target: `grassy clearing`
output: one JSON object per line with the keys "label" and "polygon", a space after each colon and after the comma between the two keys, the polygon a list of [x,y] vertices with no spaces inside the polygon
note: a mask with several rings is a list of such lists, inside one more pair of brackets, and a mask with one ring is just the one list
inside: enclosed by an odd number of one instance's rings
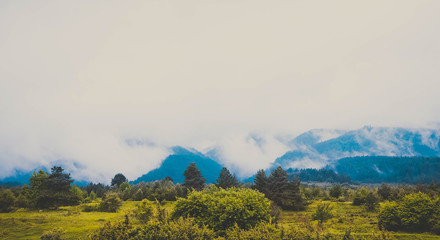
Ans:
{"label": "grassy clearing", "polygon": [[[80,239],[87,236],[91,232],[97,229],[108,221],[113,221],[123,220],[125,215],[130,215],[135,208],[138,202],[134,201],[125,201],[120,209],[117,213],[85,212],[81,212],[81,206],[71,207],[64,207],[56,211],[39,211],[21,210],[10,213],[0,213],[0,239],[39,239],[42,234],[46,231],[61,228],[65,231],[64,237],[67,239]],[[309,227],[321,229],[336,234],[344,234],[347,229],[351,229],[352,236],[370,236],[379,232],[377,224],[377,213],[366,212],[362,207],[354,206],[347,202],[332,202],[334,217],[319,227],[318,221],[312,221],[312,214],[315,210],[318,202],[314,202],[304,211],[298,212],[286,211],[282,212],[279,223],[284,224],[295,225],[299,227]],[[432,235],[427,233],[423,234],[414,234],[400,232],[392,234],[399,239],[411,240],[414,239],[426,239],[431,240],[440,239],[440,236]],[[166,203],[164,206],[168,212],[172,209],[174,203]],[[137,220],[132,219],[133,226],[140,224]]]}
{"label": "grassy clearing", "polygon": [[[370,236],[373,234],[379,234],[379,229],[377,223],[377,213],[373,212],[368,212],[362,207],[358,206],[354,206],[349,202],[330,202],[333,207],[333,213],[334,217],[320,226],[317,220],[313,221],[312,219],[312,215],[316,208],[318,201],[316,201],[309,205],[305,211],[298,212],[286,211],[282,212],[279,223],[282,224],[296,225],[300,227],[310,227],[324,230],[333,234],[342,235],[349,229],[353,236],[365,237]],[[440,236],[434,235],[427,233],[418,233],[418,234],[398,232],[391,232],[397,239],[440,239]]]}

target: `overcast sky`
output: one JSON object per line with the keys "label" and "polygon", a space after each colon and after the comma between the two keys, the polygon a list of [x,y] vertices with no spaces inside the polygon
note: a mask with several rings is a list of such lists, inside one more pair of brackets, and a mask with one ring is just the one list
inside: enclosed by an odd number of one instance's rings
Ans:
{"label": "overcast sky", "polygon": [[[0,177],[10,175],[15,168],[28,169],[58,160],[78,162],[83,174],[94,180],[107,180],[119,171],[132,179],[156,167],[169,153],[167,147],[175,145],[194,147],[201,151],[214,147],[222,148],[223,162],[248,174],[264,167],[288,150],[279,140],[315,128],[355,129],[363,126],[438,127],[440,116],[440,1],[370,1],[243,1],[237,0],[199,1],[27,1],[3,0],[0,6]],[[142,139],[153,144],[131,147],[124,141],[129,138]],[[262,147],[248,138],[251,133],[266,139]]]}

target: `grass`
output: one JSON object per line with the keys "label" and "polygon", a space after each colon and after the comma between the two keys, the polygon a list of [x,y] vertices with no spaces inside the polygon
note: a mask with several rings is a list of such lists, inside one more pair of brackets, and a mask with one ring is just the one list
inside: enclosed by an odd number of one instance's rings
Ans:
{"label": "grass", "polygon": [[[308,205],[306,210],[298,212],[288,211],[283,211],[281,214],[279,223],[281,224],[296,225],[300,227],[311,227],[323,230],[333,234],[342,235],[348,230],[351,230],[351,234],[354,236],[365,237],[372,236],[373,234],[378,235],[380,231],[377,222],[377,212],[368,212],[362,207],[358,206],[354,206],[349,202],[330,202],[333,207],[332,214],[333,212],[333,218],[320,225],[317,220],[313,221],[311,216],[316,209],[318,201],[314,201],[312,204]],[[431,233],[416,233],[392,232],[391,234],[398,239],[412,240],[419,239],[436,239],[440,240],[440,236],[429,234]]]}
{"label": "grass", "polygon": [[[67,207],[60,208],[59,210],[46,211],[28,210],[23,209],[10,213],[0,213],[0,239],[40,239],[40,236],[46,231],[62,228],[66,234],[62,236],[66,239],[80,239],[85,237],[91,232],[96,230],[108,221],[114,222],[124,219],[125,215],[130,215],[135,208],[138,202],[134,201],[124,201],[120,210],[116,213],[90,212],[81,212],[81,206]],[[312,221],[312,214],[315,210],[318,202],[314,201],[306,210],[298,212],[287,211],[283,211],[280,217],[279,224],[297,225],[299,227],[311,227],[320,229],[334,234],[343,235],[347,229],[351,229],[352,235],[365,237],[379,233],[377,222],[377,213],[365,211],[362,207],[352,205],[348,202],[332,202],[334,217],[320,226],[317,221]],[[433,235],[428,233],[419,233],[419,234],[399,232],[392,233],[396,238],[407,240],[417,239],[440,240],[440,236]],[[172,210],[173,204],[169,202],[164,205],[168,212]],[[131,219],[134,226],[141,224],[136,219]]]}

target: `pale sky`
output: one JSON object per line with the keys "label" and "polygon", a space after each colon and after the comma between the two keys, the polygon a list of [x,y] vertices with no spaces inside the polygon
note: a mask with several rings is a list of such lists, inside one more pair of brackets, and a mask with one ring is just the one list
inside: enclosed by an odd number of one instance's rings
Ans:
{"label": "pale sky", "polygon": [[[178,145],[195,148],[203,152],[215,146],[222,150],[222,161],[245,176],[265,167],[288,150],[282,140],[314,128],[354,129],[365,125],[407,127],[439,127],[440,111],[440,1],[348,1],[242,1],[238,0],[200,1],[28,1],[2,0],[0,7],[0,177],[9,176],[15,168],[29,170],[41,164],[50,166],[56,160],[79,162],[82,170],[75,173],[78,178],[84,177],[96,181],[107,181],[119,171],[132,180],[154,168],[169,154],[168,147]],[[142,139],[155,144],[131,147],[124,141],[129,138]],[[248,137],[251,133],[265,139],[262,146]]]}

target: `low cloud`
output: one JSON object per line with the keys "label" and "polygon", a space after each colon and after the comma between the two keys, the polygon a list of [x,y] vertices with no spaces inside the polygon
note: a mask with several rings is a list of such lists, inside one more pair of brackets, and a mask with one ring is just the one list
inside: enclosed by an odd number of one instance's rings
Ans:
{"label": "low cloud", "polygon": [[[179,145],[203,150],[215,147],[221,148],[222,161],[243,176],[265,167],[287,150],[285,136],[293,136],[314,128],[356,129],[365,125],[384,126],[423,127],[440,119],[440,104],[438,100],[440,51],[438,1],[370,1],[361,3],[352,1],[322,2],[318,5],[305,1],[291,1],[275,4],[265,1],[215,2],[190,0],[182,4],[177,1],[165,2],[133,1],[129,3],[117,1],[93,2],[39,2],[25,4],[15,1],[0,2],[0,177],[11,175],[17,169],[31,169],[62,161],[74,169],[75,177],[108,182],[115,173],[122,172],[132,179],[158,166],[169,153],[169,147]],[[141,145],[129,143],[126,139],[140,139],[150,143]]]}

